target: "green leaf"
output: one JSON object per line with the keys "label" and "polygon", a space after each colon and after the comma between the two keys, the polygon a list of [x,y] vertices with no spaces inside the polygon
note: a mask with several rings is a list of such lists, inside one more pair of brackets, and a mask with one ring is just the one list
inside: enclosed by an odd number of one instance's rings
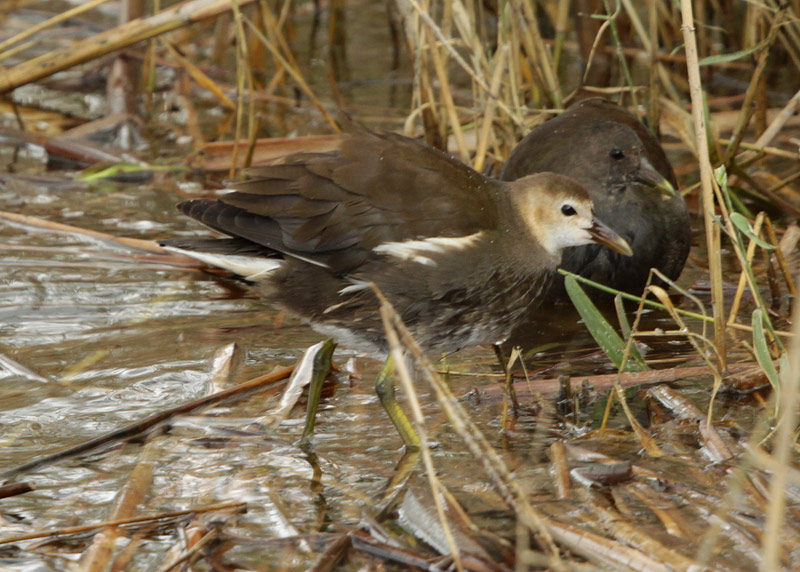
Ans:
{"label": "green leaf", "polygon": [[698,65],[702,67],[703,66],[711,65],[735,61],[746,57],[758,50],[762,48],[765,44],[764,42],[760,42],[760,43],[745,49],[730,53],[708,56],[699,60]]}
{"label": "green leaf", "polygon": [[[615,365],[620,368],[622,364],[625,342],[603,316],[578,284],[573,275],[565,275],[565,284],[567,293],[584,321],[590,333],[601,348]],[[649,369],[635,344],[632,344],[630,354],[624,371],[643,371]]]}
{"label": "green leaf", "polygon": [[753,344],[757,360],[767,376],[772,386],[777,389],[779,386],[779,379],[778,374],[769,351],[764,330],[764,324],[762,310],[758,308],[752,312],[751,324],[753,331]]}
{"label": "green leaf", "polygon": [[144,173],[148,173],[160,171],[178,171],[187,170],[187,167],[177,166],[155,165],[146,165],[131,163],[112,163],[100,162],[91,166],[77,174],[76,179],[83,182],[89,182],[101,179],[114,177],[125,174]]}
{"label": "green leaf", "polygon": [[734,226],[743,234],[752,240],[759,246],[767,250],[773,250],[777,248],[775,246],[761,239],[756,235],[749,222],[744,216],[739,213],[731,213],[730,219]]}

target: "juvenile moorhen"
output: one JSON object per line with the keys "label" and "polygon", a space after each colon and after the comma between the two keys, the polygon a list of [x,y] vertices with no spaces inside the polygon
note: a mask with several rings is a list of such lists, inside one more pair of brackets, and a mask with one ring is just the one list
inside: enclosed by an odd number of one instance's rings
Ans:
{"label": "juvenile moorhen", "polygon": [[[522,139],[512,152],[501,173],[501,179],[509,181],[540,172],[554,172],[570,176],[587,189],[594,203],[596,215],[630,243],[634,252],[633,257],[625,258],[607,249],[594,245],[566,248],[563,254],[561,268],[620,290],[641,294],[652,266],[675,280],[683,268],[690,248],[691,232],[689,213],[683,197],[675,191],[677,182],[674,172],[659,142],[635,116],[612,102],[599,98],[590,98],[576,103],[559,116],[543,123]],[[565,299],[563,278],[559,275],[552,283],[548,299]]]}
{"label": "juvenile moorhen", "polygon": [[370,353],[386,354],[387,348],[377,300],[369,284],[376,283],[426,352],[436,354],[474,345],[501,342],[532,306],[539,304],[560,260],[562,248],[597,242],[629,256],[630,246],[594,216],[591,201],[585,189],[566,176],[549,173],[536,174],[510,183],[490,179],[446,155],[407,137],[361,131],[343,136],[333,152],[291,154],[282,164],[248,170],[249,178],[218,199],[195,199],[178,204],[180,211],[231,238],[167,240],[164,245],[247,278],[264,299],[305,319],[316,329],[339,339],[345,345]]}

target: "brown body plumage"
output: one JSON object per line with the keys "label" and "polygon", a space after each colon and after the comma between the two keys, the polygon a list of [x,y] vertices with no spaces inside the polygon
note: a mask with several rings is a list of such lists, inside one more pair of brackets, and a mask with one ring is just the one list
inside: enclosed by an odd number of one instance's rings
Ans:
{"label": "brown body plumage", "polygon": [[337,149],[330,152],[292,155],[283,164],[249,170],[250,178],[216,200],[196,199],[178,205],[184,213],[227,235],[230,239],[192,239],[168,241],[164,244],[248,277],[265,299],[296,314],[349,345],[371,352],[386,350],[376,299],[368,284],[372,281],[385,293],[420,344],[430,352],[445,352],[476,344],[501,342],[539,300],[558,264],[563,247],[598,241],[625,252],[630,247],[593,217],[591,201],[583,187],[563,176],[545,173],[508,183],[488,178],[448,156],[406,137],[360,132],[343,136]]}

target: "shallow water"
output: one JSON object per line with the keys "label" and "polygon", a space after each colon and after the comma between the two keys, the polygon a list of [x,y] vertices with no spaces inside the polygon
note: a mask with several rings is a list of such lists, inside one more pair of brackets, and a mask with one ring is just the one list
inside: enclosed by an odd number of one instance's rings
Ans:
{"label": "shallow water", "polygon": [[[210,363],[216,351],[234,342],[248,353],[228,383],[241,382],[293,362],[321,337],[310,328],[262,303],[242,283],[147,261],[148,257],[85,238],[5,225],[0,228],[0,302],[2,354],[22,366],[1,365],[0,465],[4,470],[82,442],[219,388]],[[168,433],[150,437],[148,445],[120,445],[39,467],[16,478],[30,483],[36,491],[4,501],[5,534],[107,520],[117,491],[125,487],[137,462],[150,465],[153,474],[146,511],[178,510],[228,499],[247,501],[248,511],[232,529],[248,537],[267,538],[358,525],[363,511],[376,507],[402,453],[402,444],[379,405],[371,384],[380,364],[341,347],[334,357],[341,367],[335,394],[322,400],[313,442],[313,458],[296,446],[302,431],[304,408],[296,407],[288,420],[269,432],[258,424],[281,395],[254,395],[245,400],[175,418]],[[182,233],[193,224],[173,214],[179,195],[151,186],[104,185],[49,185],[45,200],[34,202],[42,188],[7,191],[1,209],[22,212],[119,235],[147,238]],[[550,486],[542,450],[557,433],[552,421],[530,402],[512,429],[500,433],[502,404],[468,400],[462,401],[471,417],[534,490]],[[562,313],[559,321],[536,332],[530,347],[541,347],[528,366],[550,378],[562,373],[608,373],[614,369],[578,323],[567,337]],[[417,382],[437,465],[448,485],[466,495],[466,504],[480,506],[489,482],[473,473],[474,462],[422,383]],[[474,387],[499,382],[499,369],[490,348],[472,348],[446,358],[454,394],[464,396]],[[238,561],[288,558],[287,567],[304,566],[308,557],[281,547],[241,544],[228,555]],[[137,552],[137,569],[154,569],[175,540],[170,535],[150,539],[146,550]],[[662,350],[686,360],[686,346],[662,345]],[[80,519],[70,517],[79,506]]]}

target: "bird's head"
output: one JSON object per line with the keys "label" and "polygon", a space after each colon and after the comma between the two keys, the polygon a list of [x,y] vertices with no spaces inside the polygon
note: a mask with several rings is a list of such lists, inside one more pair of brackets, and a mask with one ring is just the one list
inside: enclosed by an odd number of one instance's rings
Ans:
{"label": "bird's head", "polygon": [[539,243],[550,255],[560,257],[564,248],[594,243],[598,243],[626,256],[634,254],[628,242],[594,216],[592,201],[587,191],[576,182],[568,177],[552,173],[538,173],[513,182],[512,199],[521,215],[524,224]]}

